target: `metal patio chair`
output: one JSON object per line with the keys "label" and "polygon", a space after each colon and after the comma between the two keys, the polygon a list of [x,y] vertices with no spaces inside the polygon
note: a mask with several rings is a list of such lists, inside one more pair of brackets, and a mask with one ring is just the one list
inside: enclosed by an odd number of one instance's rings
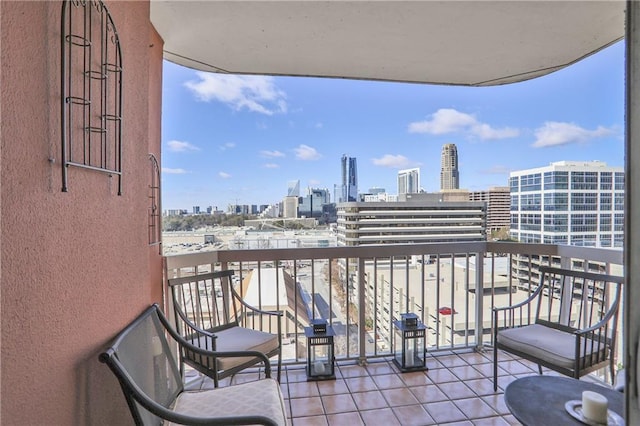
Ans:
{"label": "metal patio chair", "polygon": [[[172,295],[177,330],[185,340],[198,347],[212,351],[256,351],[264,353],[269,358],[277,356],[277,380],[280,381],[282,357],[281,352],[282,343],[281,330],[282,312],[265,311],[247,304],[232,283],[233,270],[224,270],[215,272],[171,279],[168,280]],[[207,356],[188,350],[184,350],[179,354],[183,363],[212,378],[216,387],[221,379],[231,376],[261,361],[257,357],[232,358],[217,356]]]}

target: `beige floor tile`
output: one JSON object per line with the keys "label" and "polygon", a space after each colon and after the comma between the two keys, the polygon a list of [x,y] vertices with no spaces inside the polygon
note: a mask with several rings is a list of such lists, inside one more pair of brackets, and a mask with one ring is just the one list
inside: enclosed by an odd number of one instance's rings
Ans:
{"label": "beige floor tile", "polygon": [[514,416],[510,415],[505,415],[507,416],[503,416],[503,418],[509,425],[514,426],[522,426],[522,425]]}
{"label": "beige floor tile", "polygon": [[328,414],[332,414],[348,412],[357,411],[357,408],[350,394],[344,394],[340,395],[330,395],[321,397],[325,413]]}
{"label": "beige floor tile", "polygon": [[308,398],[299,398],[292,400],[290,400],[292,416],[295,420],[296,417],[306,417],[310,416],[323,415],[324,413],[322,402],[320,397],[310,397]]}
{"label": "beige floor tile", "polygon": [[374,376],[372,378],[379,390],[385,389],[400,388],[405,386],[404,382],[401,379],[397,374],[387,374]]}
{"label": "beige floor tile", "polygon": [[306,371],[307,370],[298,368],[296,369],[287,369],[286,380],[288,383],[299,382],[306,382],[307,380],[307,376]]}
{"label": "beige floor tile", "polygon": [[501,417],[497,416],[498,417],[492,417],[477,419],[475,419],[471,422],[473,422],[474,426],[509,426],[509,423]]}
{"label": "beige floor tile", "polygon": [[443,401],[441,402],[437,402],[424,404],[423,406],[437,424],[441,424],[449,422],[463,421],[467,419],[464,413],[458,409],[459,408],[450,401]]}
{"label": "beige floor tile", "polygon": [[360,377],[369,375],[365,367],[357,365],[340,365],[338,368],[343,378]]}
{"label": "beige floor tile", "polygon": [[443,401],[449,399],[437,386],[433,385],[427,385],[425,386],[421,386],[413,387],[409,388],[410,390],[420,403],[426,403]]}
{"label": "beige floor tile", "polygon": [[476,379],[484,377],[482,373],[471,366],[467,365],[465,366],[458,366],[450,368],[449,371],[461,380],[465,381],[468,380]]}
{"label": "beige floor tile", "polygon": [[318,389],[321,396],[326,395],[344,394],[349,392],[345,382],[341,379],[332,380],[320,381],[317,382]]}
{"label": "beige floor tile", "polygon": [[411,392],[408,388],[399,388],[393,389],[381,390],[381,393],[388,403],[390,407],[393,407],[407,405],[415,405],[419,403],[417,399]]}
{"label": "beige floor tile", "polygon": [[392,410],[402,426],[423,426],[435,424],[435,422],[421,405],[411,405],[407,406],[395,407]]}
{"label": "beige floor tile", "polygon": [[463,399],[453,401],[456,406],[469,418],[475,419],[487,417],[497,416],[499,414],[494,410],[485,402],[481,398],[473,397],[475,398]]}
{"label": "beige floor tile", "polygon": [[322,416],[318,416],[300,417],[293,419],[292,422],[293,426],[327,426],[328,424],[326,417],[323,414]]}
{"label": "beige floor tile", "polygon": [[482,396],[482,400],[488,404],[498,413],[502,415],[506,415],[510,414],[510,410],[508,409],[504,400],[504,394],[497,394],[493,395]]}
{"label": "beige floor tile", "polygon": [[350,392],[363,392],[373,390],[377,390],[376,385],[372,378],[367,376],[368,377],[355,377],[345,378],[344,380]]}
{"label": "beige floor tile", "polygon": [[384,408],[382,409],[370,410],[359,412],[366,426],[373,425],[395,426],[394,425],[400,426],[400,423],[393,412],[390,408]]}
{"label": "beige floor tile", "polygon": [[465,384],[475,392],[478,396],[490,395],[501,392],[499,390],[494,392],[493,380],[485,378],[470,380],[465,381]]}
{"label": "beige floor tile", "polygon": [[361,410],[366,410],[382,408],[386,408],[388,405],[386,400],[380,391],[374,390],[376,391],[360,392],[351,394],[358,409]]}
{"label": "beige floor tile", "polygon": [[427,373],[428,378],[434,383],[437,384],[442,383],[459,381],[458,377],[445,368],[434,370],[429,370]]}
{"label": "beige floor tile", "polygon": [[464,366],[468,365],[466,361],[462,358],[455,354],[451,354],[453,355],[449,355],[438,357],[437,358],[438,362],[439,362],[446,367],[449,368],[457,366]]}
{"label": "beige floor tile", "polygon": [[444,394],[451,400],[468,398],[476,396],[474,392],[467,386],[462,382],[459,381],[457,382],[444,383],[437,385]]}
{"label": "beige floor tile", "polygon": [[359,413],[355,412],[350,412],[346,413],[332,414],[327,416],[327,419],[329,426],[366,426],[362,419]]}
{"label": "beige floor tile", "polygon": [[319,394],[318,388],[316,382],[298,382],[294,383],[289,383],[288,385],[290,398],[300,398],[305,397],[318,396]]}
{"label": "beige floor tile", "polygon": [[395,372],[390,363],[386,362],[371,362],[365,367],[367,371],[370,375],[381,375],[394,374]]}
{"label": "beige floor tile", "polygon": [[425,372],[419,371],[421,372],[409,372],[400,374],[399,376],[404,383],[408,386],[420,386],[430,384],[432,383]]}

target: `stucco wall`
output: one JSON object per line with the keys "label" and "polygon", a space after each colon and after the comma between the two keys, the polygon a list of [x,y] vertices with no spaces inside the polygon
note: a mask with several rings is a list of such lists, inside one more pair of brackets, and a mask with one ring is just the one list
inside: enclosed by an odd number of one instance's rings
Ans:
{"label": "stucco wall", "polygon": [[0,94],[1,129],[0,183],[1,231],[1,424],[128,424],[131,419],[116,381],[106,367],[97,361],[98,353],[117,331],[154,301],[160,301],[162,293],[162,269],[157,247],[149,247],[147,229],[149,170],[148,152],[153,152],[159,160],[162,42],[149,22],[149,2],[105,2],[113,17],[121,41],[124,71],[123,138],[123,195],[118,197],[116,181],[104,174],[80,169],[69,169],[69,192],[61,192],[60,137],[60,34],[61,2],[0,2],[1,59]]}

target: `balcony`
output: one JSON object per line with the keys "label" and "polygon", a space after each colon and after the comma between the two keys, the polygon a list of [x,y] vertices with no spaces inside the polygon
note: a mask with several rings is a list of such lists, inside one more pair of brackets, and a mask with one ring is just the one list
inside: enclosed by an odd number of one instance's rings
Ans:
{"label": "balcony", "polygon": [[[537,266],[550,265],[622,274],[622,251],[579,247],[496,242],[476,243],[429,244],[293,249],[228,250],[165,257],[167,277],[182,276],[218,269],[233,269],[244,286],[258,285],[258,294],[287,292],[288,305],[266,306],[258,300],[249,301],[263,308],[284,311],[286,320],[283,356],[285,364],[282,387],[294,424],[443,424],[449,422],[468,424],[517,424],[504,405],[502,393],[507,384],[516,378],[537,373],[537,366],[507,354],[501,354],[499,392],[493,393],[491,366],[491,308],[521,301],[537,286]],[[306,352],[303,328],[310,318],[326,318],[337,332],[336,340],[337,380],[328,382],[307,382],[304,367]],[[391,361],[394,344],[390,324],[404,312],[415,312],[427,327],[427,372],[400,373]],[[603,371],[583,379],[601,382],[611,380]],[[234,381],[253,380],[258,376],[254,372],[235,376]],[[191,386],[212,386],[209,382],[198,379]]]}

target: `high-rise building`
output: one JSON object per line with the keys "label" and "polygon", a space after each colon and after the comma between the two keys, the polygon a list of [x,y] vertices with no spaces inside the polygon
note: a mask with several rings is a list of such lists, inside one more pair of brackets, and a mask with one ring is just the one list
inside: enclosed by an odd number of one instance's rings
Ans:
{"label": "high-rise building", "polygon": [[510,187],[493,187],[487,190],[475,191],[469,192],[469,201],[483,201],[487,203],[487,215],[486,228],[488,234],[493,231],[497,231],[501,229],[509,228],[510,224]]}
{"label": "high-rise building", "polygon": [[298,180],[292,180],[287,183],[288,188],[287,191],[287,196],[290,197],[299,197],[300,195],[300,181]]}
{"label": "high-rise building", "polygon": [[405,194],[416,193],[420,192],[420,168],[413,168],[412,169],[400,170],[398,173],[398,194]]}
{"label": "high-rise building", "polygon": [[442,149],[441,160],[441,167],[440,180],[441,182],[440,189],[443,190],[459,189],[459,180],[458,159],[457,148],[455,144],[445,144]]}
{"label": "high-rise building", "polygon": [[342,193],[339,202],[354,202],[358,200],[357,175],[357,167],[356,158],[343,155],[341,159],[341,164],[342,178],[341,185]]}
{"label": "high-rise building", "polygon": [[622,247],[624,230],[624,196],[625,182],[624,169],[620,167],[611,167],[600,161],[584,162],[561,161],[552,163],[545,167],[512,172],[509,179],[511,202],[511,237],[525,243],[565,244],[570,245],[598,247]]}
{"label": "high-rise building", "polygon": [[330,193],[328,189],[314,188],[309,188],[308,193],[304,198],[303,196],[298,207],[298,215],[308,217],[322,217],[323,206],[330,203]]}

